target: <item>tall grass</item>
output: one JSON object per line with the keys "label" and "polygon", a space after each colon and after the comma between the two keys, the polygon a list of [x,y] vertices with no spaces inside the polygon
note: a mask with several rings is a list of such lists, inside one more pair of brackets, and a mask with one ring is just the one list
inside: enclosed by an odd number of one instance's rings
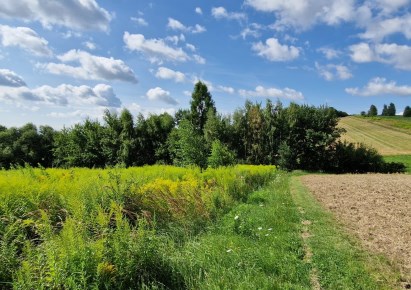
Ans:
{"label": "tall grass", "polygon": [[187,169],[168,166],[153,166],[127,169],[114,168],[106,170],[94,169],[34,169],[29,167],[0,172],[0,288],[31,289],[135,289],[146,287],[176,289],[186,288],[187,282],[171,257],[188,242],[211,226],[238,204],[246,200],[252,191],[269,182],[275,174],[275,168],[271,166],[238,166],[230,168],[209,169],[203,172],[196,168]]}

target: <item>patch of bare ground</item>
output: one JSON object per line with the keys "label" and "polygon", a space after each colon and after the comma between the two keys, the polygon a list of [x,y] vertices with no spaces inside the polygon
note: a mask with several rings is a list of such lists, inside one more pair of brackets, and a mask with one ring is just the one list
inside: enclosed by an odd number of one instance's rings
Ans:
{"label": "patch of bare ground", "polygon": [[[304,253],[305,253],[304,257],[304,261],[308,264],[312,264],[312,254],[313,256],[312,250],[307,241],[307,239],[311,237],[311,235],[309,227],[311,225],[311,221],[307,220],[304,220],[301,222],[303,226],[301,236],[303,239]],[[312,290],[321,290],[321,287],[319,281],[318,272],[317,268],[313,267],[311,270],[310,275],[310,280],[312,288]],[[301,215],[304,215],[305,213],[304,209],[300,206],[298,209]]]}
{"label": "patch of bare ground", "polygon": [[367,174],[365,175],[309,175],[301,177],[302,182],[325,207],[332,211],[341,222],[360,239],[364,246],[373,252],[382,253],[395,265],[400,269],[404,282],[404,287],[408,288],[411,281],[411,175],[399,175]]}

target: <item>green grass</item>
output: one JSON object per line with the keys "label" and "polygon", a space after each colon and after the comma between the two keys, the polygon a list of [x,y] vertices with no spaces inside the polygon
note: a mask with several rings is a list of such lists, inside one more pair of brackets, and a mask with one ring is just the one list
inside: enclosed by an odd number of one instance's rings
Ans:
{"label": "green grass", "polygon": [[369,118],[369,121],[375,123],[382,125],[389,126],[397,129],[409,134],[411,134],[411,118],[407,118],[400,116],[377,116],[379,117],[375,117]]}
{"label": "green grass", "polygon": [[[342,139],[355,143],[363,143],[376,149],[381,155],[407,155],[411,154],[411,131],[404,131],[405,129],[400,130],[398,126],[402,126],[406,128],[411,122],[408,118],[403,118],[404,120],[394,117],[382,117],[370,118],[350,116],[350,117],[341,118],[339,125],[347,131],[342,135]],[[388,118],[395,118],[393,119],[386,119]]]}
{"label": "green grass", "polygon": [[411,173],[411,155],[393,155],[389,156],[384,156],[384,160],[387,162],[400,162],[405,164],[406,166],[406,172]]}
{"label": "green grass", "polygon": [[[181,252],[177,252],[176,266],[187,283],[188,289],[313,289],[312,274],[315,270],[322,289],[396,289],[400,275],[392,270],[384,257],[372,255],[363,250],[353,237],[349,236],[335,220],[315,201],[313,197],[301,184],[297,178],[281,173],[272,184],[252,194],[246,203],[237,206],[206,233],[183,247]],[[311,220],[309,244],[313,253],[312,262],[308,263],[305,258],[305,248],[302,233],[304,220]],[[299,208],[304,208],[304,213],[300,213]]]}
{"label": "green grass", "polygon": [[338,224],[331,214],[325,211],[301,183],[297,176],[291,177],[291,191],[296,205],[301,207],[305,211],[301,215],[301,219],[312,221],[310,228],[311,234],[307,241],[312,250],[313,254],[312,261],[313,267],[317,269],[318,279],[322,289],[398,289],[400,274],[391,268],[385,257],[371,254],[361,249],[358,241],[347,233],[340,224]]}
{"label": "green grass", "polygon": [[287,181],[288,177],[284,174],[276,177],[272,184],[250,195],[247,202],[236,207],[205,234],[200,237],[195,241],[188,243],[179,254],[179,266],[186,280],[188,289],[310,289],[309,265],[303,261],[304,251],[300,233],[301,225],[297,210],[289,193]]}
{"label": "green grass", "polygon": [[[159,166],[111,170],[44,170],[28,168],[12,171],[0,171],[0,289],[282,289],[312,289],[312,271],[316,268],[322,289],[392,289],[397,277],[387,269],[384,260],[376,258],[359,249],[358,245],[338,227],[329,214],[324,211],[294,177],[268,166],[240,166],[204,171]],[[302,221],[308,219],[314,223],[310,226],[313,236],[307,240],[313,252],[312,263],[306,261],[306,241],[302,236]],[[305,207],[304,215],[299,211],[299,207]]]}

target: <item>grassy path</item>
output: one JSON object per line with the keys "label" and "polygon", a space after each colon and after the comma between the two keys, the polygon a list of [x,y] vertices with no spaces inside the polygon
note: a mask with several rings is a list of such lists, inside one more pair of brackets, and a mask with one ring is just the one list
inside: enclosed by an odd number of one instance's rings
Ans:
{"label": "grassy path", "polygon": [[307,225],[309,233],[306,239],[307,246],[312,253],[311,262],[312,276],[313,271],[321,289],[399,289],[399,274],[394,271],[388,264],[387,260],[383,257],[372,255],[361,249],[358,242],[344,231],[342,226],[337,223],[331,214],[325,211],[301,183],[298,176],[293,176],[290,180],[290,191],[294,201],[300,212],[300,219]]}
{"label": "grassy path", "polygon": [[356,143],[364,143],[375,148],[381,155],[407,155],[411,154],[411,134],[408,134],[386,124],[379,124],[379,122],[373,122],[365,118],[352,117],[341,118],[339,125],[347,131],[342,137],[345,140]]}
{"label": "grassy path", "polygon": [[251,194],[246,202],[236,207],[211,229],[194,241],[187,243],[173,258],[176,268],[184,278],[186,288],[191,289],[342,289],[396,289],[399,276],[392,270],[383,257],[377,257],[361,250],[359,244],[342,229],[333,218],[331,214],[325,211],[299,181],[299,177],[279,172],[272,184]]}
{"label": "grassy path", "polygon": [[303,241],[301,237],[301,224],[298,211],[288,191],[288,175],[279,173],[275,180],[267,187],[251,194],[246,203],[241,204],[224,217],[219,223],[196,241],[188,243],[178,254],[176,261],[176,266],[184,277],[188,289],[311,289],[310,275],[310,266],[304,259],[305,255]]}

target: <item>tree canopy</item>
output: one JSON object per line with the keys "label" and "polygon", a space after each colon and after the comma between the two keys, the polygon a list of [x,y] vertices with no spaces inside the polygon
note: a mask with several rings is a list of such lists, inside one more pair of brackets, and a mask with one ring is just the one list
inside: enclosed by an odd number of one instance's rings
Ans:
{"label": "tree canopy", "polygon": [[[288,170],[298,169],[318,171],[344,172],[354,170],[356,161],[364,164],[361,170],[387,170],[391,167],[383,167],[383,161],[377,153],[367,148],[339,142],[339,138],[342,132],[337,126],[339,118],[347,114],[329,106],[317,107],[292,103],[287,107],[283,107],[282,103],[268,100],[264,104],[246,101],[244,106],[225,116],[218,114],[211,94],[204,83],[199,82],[194,85],[190,110],[179,109],[174,116],[166,113],[146,116],[140,114],[136,118],[126,109],[118,113],[105,110],[102,123],[96,120],[87,119],[82,123],[57,131],[47,126],[37,127],[30,123],[20,128],[7,128],[0,125],[0,167],[6,168],[27,163],[32,166],[57,167],[82,167],[133,166],[151,165],[157,163],[184,166],[196,165],[202,168],[224,166],[237,163],[260,164],[274,164]],[[367,115],[377,116],[377,109],[373,104]],[[391,102],[387,110],[395,108]]]}

